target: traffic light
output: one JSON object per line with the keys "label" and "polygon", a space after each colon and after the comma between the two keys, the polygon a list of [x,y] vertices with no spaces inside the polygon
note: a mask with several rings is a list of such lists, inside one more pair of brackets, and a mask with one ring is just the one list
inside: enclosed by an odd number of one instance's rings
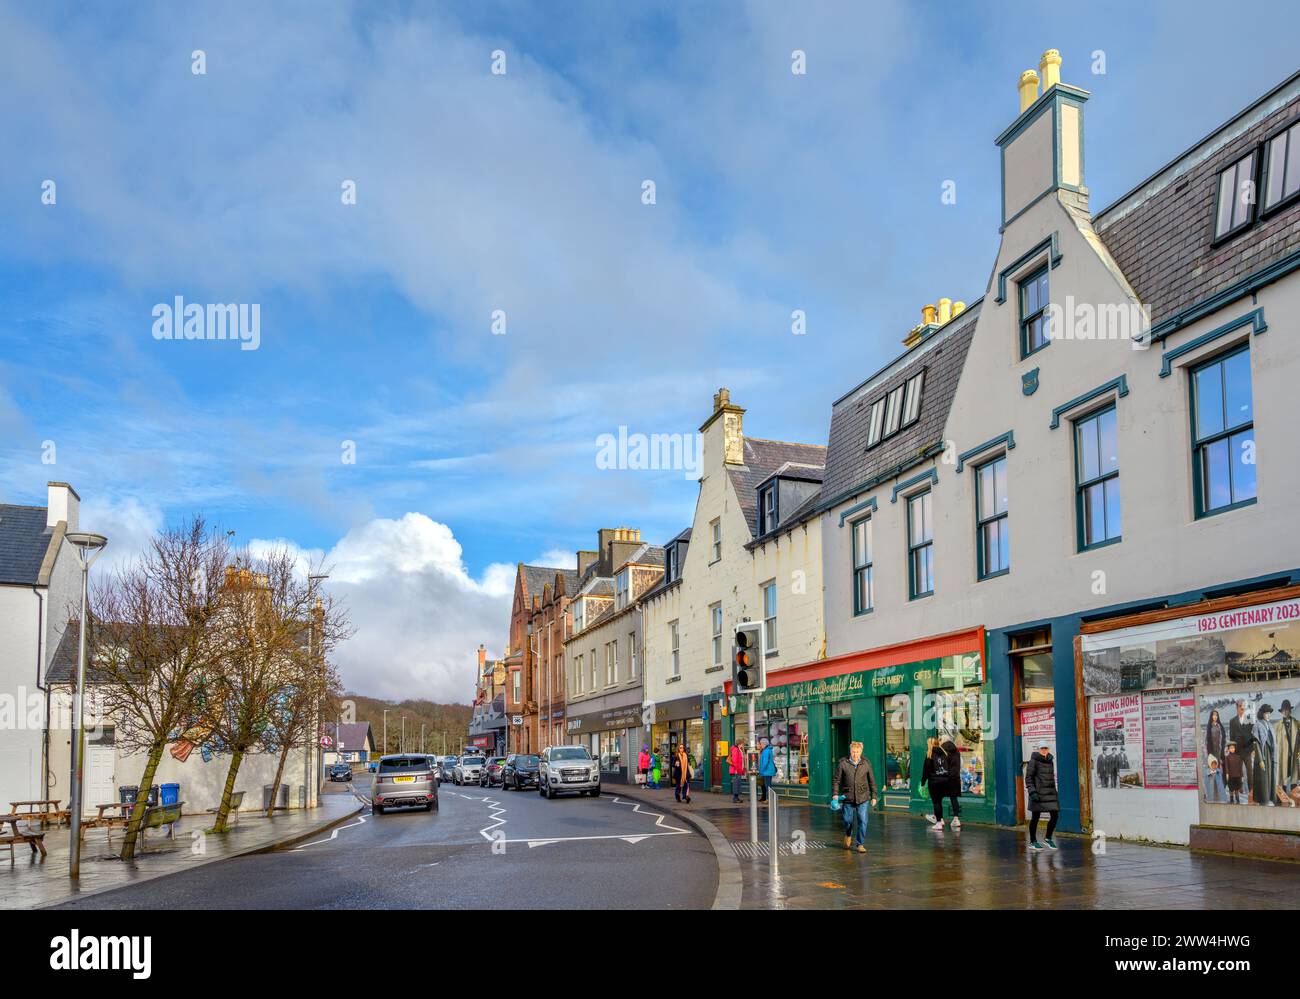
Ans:
{"label": "traffic light", "polygon": [[762,622],[746,621],[736,625],[734,636],[732,673],[733,677],[733,693],[738,694],[761,694],[766,688],[766,676],[763,647]]}

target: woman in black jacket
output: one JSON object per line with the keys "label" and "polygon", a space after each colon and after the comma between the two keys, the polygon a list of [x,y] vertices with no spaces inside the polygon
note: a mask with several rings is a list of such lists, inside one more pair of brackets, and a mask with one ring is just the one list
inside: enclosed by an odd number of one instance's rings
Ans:
{"label": "woman in black jacket", "polygon": [[937,737],[928,741],[927,753],[921,780],[922,786],[928,786],[935,814],[934,829],[942,829],[944,824],[943,803],[944,797],[951,800],[953,814],[952,826],[955,830],[960,828],[960,809],[959,805],[961,762],[960,752],[951,740],[940,741]]}
{"label": "woman in black jacket", "polygon": [[1040,851],[1043,847],[1037,842],[1037,829],[1040,816],[1044,813],[1048,814],[1045,843],[1052,850],[1058,850],[1057,845],[1052,838],[1059,812],[1059,800],[1056,782],[1054,759],[1047,745],[1043,745],[1031,757],[1026,766],[1025,785],[1031,816],[1029,825],[1030,845],[1031,850]]}

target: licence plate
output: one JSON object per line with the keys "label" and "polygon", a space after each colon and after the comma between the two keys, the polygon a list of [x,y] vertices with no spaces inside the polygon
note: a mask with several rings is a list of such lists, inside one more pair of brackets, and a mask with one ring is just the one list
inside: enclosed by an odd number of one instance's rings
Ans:
{"label": "licence plate", "polygon": [[395,783],[413,783],[416,779],[412,776],[399,776],[393,779]]}

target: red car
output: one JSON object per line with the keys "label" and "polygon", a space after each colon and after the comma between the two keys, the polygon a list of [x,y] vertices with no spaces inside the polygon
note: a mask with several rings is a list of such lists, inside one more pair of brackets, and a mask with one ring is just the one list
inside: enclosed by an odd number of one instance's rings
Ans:
{"label": "red car", "polygon": [[480,787],[489,788],[493,786],[503,786],[502,769],[506,761],[506,757],[495,757],[488,760],[482,771],[479,782]]}

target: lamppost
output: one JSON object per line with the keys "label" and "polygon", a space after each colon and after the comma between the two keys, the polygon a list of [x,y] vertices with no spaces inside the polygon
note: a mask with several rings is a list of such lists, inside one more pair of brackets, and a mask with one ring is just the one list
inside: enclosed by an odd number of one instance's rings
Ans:
{"label": "lamppost", "polygon": [[399,753],[405,753],[405,717],[401,715],[401,733],[399,749]]}
{"label": "lamppost", "polygon": [[387,754],[387,721],[386,716],[390,709],[383,709],[383,747],[381,751],[381,756]]}
{"label": "lamppost", "polygon": [[[304,771],[303,804],[304,810],[310,807],[311,765],[314,743],[317,751],[317,775],[323,772],[323,749],[320,745],[319,737],[321,705],[318,697],[317,711],[306,737],[304,752]],[[308,574],[309,591],[308,596],[309,626],[308,631],[308,659],[309,669],[314,663],[313,638],[316,617],[315,612],[314,589],[317,582],[329,578],[328,574]]]}
{"label": "lamppost", "polygon": [[86,681],[88,580],[89,569],[107,544],[106,536],[84,532],[69,532],[64,537],[75,547],[82,572],[82,578],[77,681],[74,694],[71,741],[72,753],[70,816],[70,848],[69,877],[75,879],[79,878],[81,846],[81,826],[83,787],[84,745],[84,690]]}

